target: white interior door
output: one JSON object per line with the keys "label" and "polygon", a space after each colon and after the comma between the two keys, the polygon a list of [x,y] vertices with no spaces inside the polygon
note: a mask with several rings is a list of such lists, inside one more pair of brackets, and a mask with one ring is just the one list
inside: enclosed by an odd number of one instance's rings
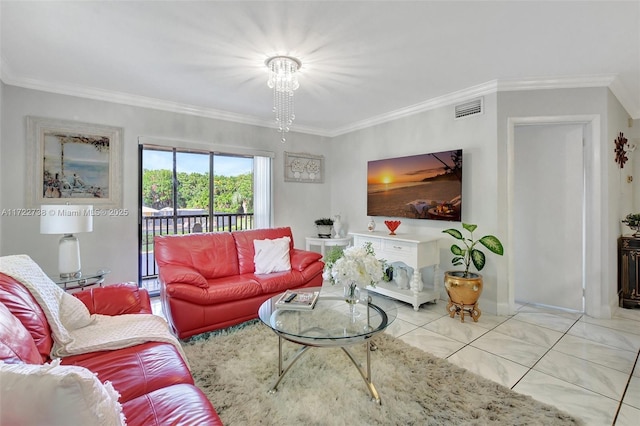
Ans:
{"label": "white interior door", "polygon": [[584,311],[584,167],[583,150],[584,128],[582,124],[547,124],[541,125],[521,125],[515,127],[514,161],[513,237],[515,300],[521,302],[537,303],[580,311]]}

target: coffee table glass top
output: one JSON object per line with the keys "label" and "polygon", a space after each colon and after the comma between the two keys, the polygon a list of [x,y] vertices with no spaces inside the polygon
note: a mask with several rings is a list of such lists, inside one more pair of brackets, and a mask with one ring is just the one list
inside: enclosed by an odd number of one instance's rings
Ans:
{"label": "coffee table glass top", "polygon": [[[355,305],[356,316],[351,315],[348,302],[336,292],[328,292],[320,287],[302,289],[299,291],[320,291],[320,295],[313,310],[293,310],[276,308],[275,304],[281,295],[275,296],[262,304],[259,310],[259,316],[262,321],[285,339],[309,346],[345,346],[361,342],[374,335],[385,330],[395,319],[397,314],[397,304],[393,301],[371,293],[371,304],[361,301]],[[362,291],[361,299],[366,299],[366,291]]]}

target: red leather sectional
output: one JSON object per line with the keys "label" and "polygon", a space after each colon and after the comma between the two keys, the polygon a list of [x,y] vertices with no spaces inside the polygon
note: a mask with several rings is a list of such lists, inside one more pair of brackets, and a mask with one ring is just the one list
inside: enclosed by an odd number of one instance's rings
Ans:
{"label": "red leather sectional", "polygon": [[[294,248],[292,232],[289,227],[213,233],[198,233],[183,235],[157,236],[154,241],[155,258],[159,269],[159,279],[161,287],[161,297],[164,313],[175,334],[182,339],[208,331],[226,328],[258,317],[258,308],[265,300],[288,289],[321,286],[324,264],[319,253]],[[254,240],[274,239],[289,236],[291,240],[289,251],[291,267],[290,271],[267,274],[255,274],[254,257]]]}
{"label": "red leather sectional", "polygon": [[[185,363],[177,349],[169,343],[151,342],[123,349],[91,353],[66,357],[60,362],[64,365],[74,365],[84,367],[95,373],[102,382],[109,381],[120,394],[119,400],[128,425],[223,425],[216,411],[202,392],[197,388]],[[12,278],[0,273],[0,359],[7,363],[20,363],[41,364],[51,361],[49,356],[52,346],[51,330],[42,309],[23,285]],[[108,315],[133,314],[151,314],[151,307],[148,293],[132,284],[117,284],[111,286],[83,291],[75,294],[88,308],[90,312]]]}

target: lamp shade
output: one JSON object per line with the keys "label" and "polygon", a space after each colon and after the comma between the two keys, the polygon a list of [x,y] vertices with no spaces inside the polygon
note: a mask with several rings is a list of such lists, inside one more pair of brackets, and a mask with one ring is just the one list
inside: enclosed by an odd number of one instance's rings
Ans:
{"label": "lamp shade", "polygon": [[41,206],[42,211],[47,213],[40,216],[40,234],[70,234],[82,232],[92,232],[93,228],[93,205],[72,205],[66,204],[64,205],[45,205]]}

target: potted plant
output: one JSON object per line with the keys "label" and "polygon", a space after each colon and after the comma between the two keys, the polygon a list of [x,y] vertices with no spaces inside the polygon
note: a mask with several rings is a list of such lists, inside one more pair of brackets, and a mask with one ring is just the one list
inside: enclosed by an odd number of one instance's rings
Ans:
{"label": "potted plant", "polygon": [[478,272],[484,268],[486,261],[486,256],[478,247],[478,243],[497,255],[503,255],[504,249],[499,239],[492,235],[487,235],[475,240],[473,234],[478,225],[462,223],[462,228],[469,233],[469,237],[465,237],[458,229],[447,229],[443,231],[462,243],[464,248],[454,243],[450,249],[454,256],[451,263],[455,266],[465,265],[464,271],[446,271],[444,279],[445,287],[450,299],[447,309],[452,319],[456,313],[461,315],[461,321],[464,322],[464,311],[469,311],[475,323],[481,315],[477,302],[482,292],[483,286],[482,274],[469,271],[472,263]]}
{"label": "potted plant", "polygon": [[635,237],[640,237],[640,213],[631,213],[626,216],[621,222],[625,224],[633,230],[635,231],[633,235]]}
{"label": "potted plant", "polygon": [[331,238],[334,221],[330,218],[321,218],[314,221],[317,228],[318,236],[321,238]]}

